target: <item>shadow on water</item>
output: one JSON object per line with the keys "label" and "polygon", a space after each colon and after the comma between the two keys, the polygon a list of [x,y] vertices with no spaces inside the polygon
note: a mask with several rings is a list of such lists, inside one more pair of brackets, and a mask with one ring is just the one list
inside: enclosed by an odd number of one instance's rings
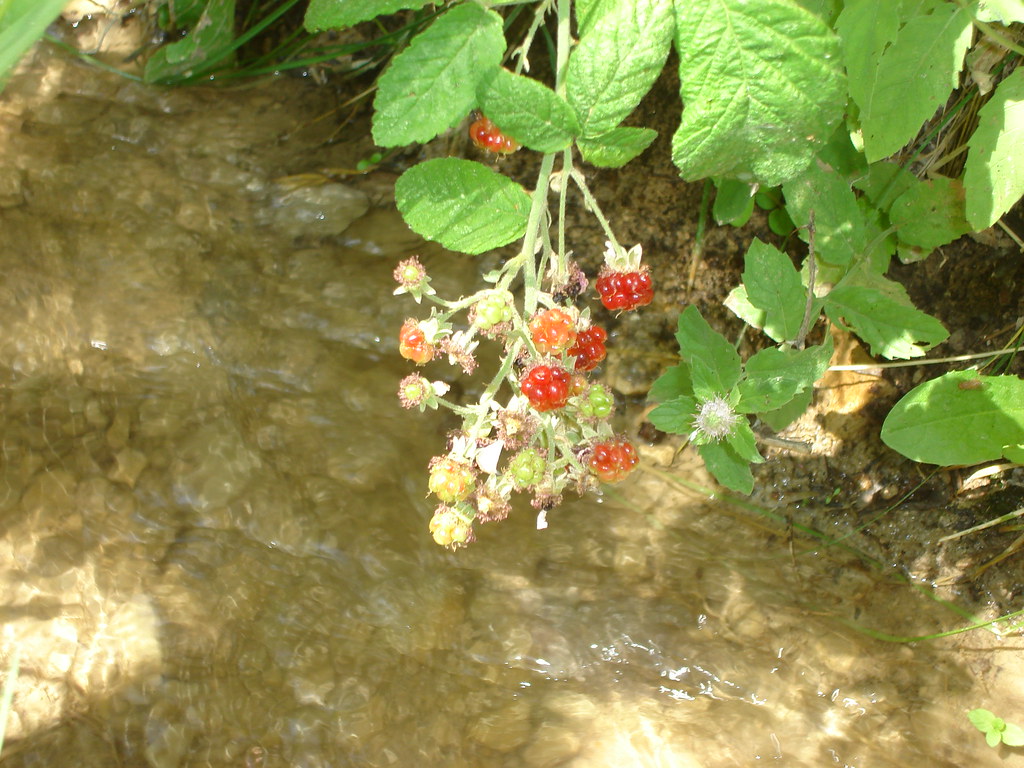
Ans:
{"label": "shadow on water", "polygon": [[[8,766],[682,766],[985,766],[1000,763],[962,716],[982,696],[962,660],[948,646],[882,644],[835,622],[834,614],[909,633],[950,624],[948,613],[849,554],[830,551],[792,558],[784,538],[748,516],[695,499],[649,471],[621,489],[626,503],[590,497],[560,508],[540,534],[528,509],[480,532],[480,542],[458,554],[440,550],[428,539],[424,468],[449,425],[441,416],[402,413],[393,394],[405,369],[392,339],[409,306],[391,298],[391,268],[416,245],[388,207],[340,190],[289,198],[272,179],[341,161],[325,152],[359,152],[359,146],[322,147],[322,134],[276,140],[316,114],[325,96],[293,81],[234,91],[149,91],[42,53],[3,96],[0,164],[7,179],[0,217],[7,240],[0,256],[2,465],[0,483],[0,598],[5,656],[17,647],[22,662],[2,764]],[[424,249],[427,266],[452,288],[475,283],[478,264]],[[322,229],[309,237],[295,221]]]}

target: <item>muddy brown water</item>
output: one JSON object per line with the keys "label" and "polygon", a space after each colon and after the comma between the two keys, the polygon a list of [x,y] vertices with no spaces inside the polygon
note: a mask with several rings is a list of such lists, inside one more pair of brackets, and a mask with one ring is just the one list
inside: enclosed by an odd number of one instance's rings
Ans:
{"label": "muddy brown water", "polygon": [[[356,159],[368,146],[364,136],[324,147],[324,91],[286,78],[240,89],[155,91],[43,51],[0,97],[0,377],[0,592],[2,669],[16,652],[20,665],[2,758],[3,766],[446,766],[661,766],[1021,766],[1014,750],[990,750],[964,716],[975,705],[1024,721],[1011,654],[964,643],[887,644],[841,624],[837,616],[907,636],[956,627],[960,618],[853,555],[786,540],[762,518],[683,492],[658,471],[641,472],[613,495],[566,503],[539,533],[527,509],[482,532],[473,548],[449,554],[430,541],[424,467],[450,425],[443,416],[401,412],[393,394],[406,367],[396,354],[395,331],[414,305],[391,297],[394,262],[418,249],[447,293],[475,285],[481,262],[422,248],[387,204],[386,183],[305,187],[292,194],[274,179]],[[706,483],[698,467],[683,460],[666,473]]]}

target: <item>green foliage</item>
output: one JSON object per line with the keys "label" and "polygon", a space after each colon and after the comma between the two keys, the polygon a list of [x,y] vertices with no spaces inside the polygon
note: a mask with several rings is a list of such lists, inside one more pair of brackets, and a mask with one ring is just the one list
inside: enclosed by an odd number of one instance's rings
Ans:
{"label": "green foliage", "polygon": [[501,16],[471,2],[454,6],[413,39],[409,47],[396,56],[380,78],[374,104],[372,131],[374,140],[379,146],[390,147],[429,141],[461,120],[477,105],[477,88],[495,74],[505,48]]}
{"label": "green foliage", "polygon": [[546,86],[536,80],[512,73],[504,69],[497,69],[491,78],[481,85],[479,100],[479,105],[490,119],[502,128],[502,132],[515,139],[522,145],[540,152],[554,152],[567,148],[581,131],[575,113],[563,99]]}
{"label": "green foliage", "polygon": [[673,159],[685,179],[692,180],[721,175],[775,186],[798,174],[830,135],[843,114],[845,78],[841,72],[838,39],[821,19],[790,0],[716,0],[698,3],[676,0],[676,45],[679,56],[680,91],[684,105],[681,123],[673,139]]}
{"label": "green foliage", "polygon": [[1019,445],[1024,443],[1024,380],[1013,376],[981,376],[971,370],[948,373],[919,385],[901,399],[888,415],[883,425],[881,436],[884,442],[895,450],[917,461],[945,466],[974,464],[1000,458],[1009,453],[1008,458],[1019,455]]}
{"label": "green foliage", "polygon": [[0,90],[5,83],[9,72],[31,46],[38,40],[45,30],[60,14],[66,4],[66,0],[4,0],[0,5]]}
{"label": "green foliage", "polygon": [[[179,41],[162,47],[147,61],[144,73],[144,81],[151,83],[170,83],[209,71],[218,66],[228,65],[236,47],[234,30],[235,0],[209,0],[189,34]],[[183,14],[183,20],[189,20],[190,13]]]}
{"label": "green foliage", "polygon": [[651,129],[620,126],[600,136],[589,138],[579,138],[577,145],[584,160],[595,166],[615,168],[622,166],[639,156],[657,137],[657,132]]}
{"label": "green foliage", "polygon": [[1024,193],[1024,174],[1019,166],[1020,158],[1024,157],[1024,69],[1019,67],[998,85],[992,97],[979,111],[979,125],[969,141],[970,148],[964,178],[966,190],[966,216],[971,229],[984,229],[995,223]]}
{"label": "green foliage", "polygon": [[412,168],[398,179],[395,190],[399,209],[409,227],[425,238],[437,241],[449,249],[474,254],[497,248],[523,236],[526,229],[531,198],[518,184],[481,164],[456,158],[442,158],[427,161]]}
{"label": "green foliage", "polygon": [[981,708],[972,710],[968,714],[968,718],[973,725],[985,735],[986,743],[993,748],[1002,743],[1012,747],[1024,746],[1024,729],[1012,723],[1008,723],[987,710]]}
{"label": "green foliage", "polygon": [[394,13],[401,10],[420,8],[426,4],[426,0],[310,0],[305,17],[305,27],[311,32],[318,32],[331,29],[344,29],[364,21],[368,21],[380,16]]}

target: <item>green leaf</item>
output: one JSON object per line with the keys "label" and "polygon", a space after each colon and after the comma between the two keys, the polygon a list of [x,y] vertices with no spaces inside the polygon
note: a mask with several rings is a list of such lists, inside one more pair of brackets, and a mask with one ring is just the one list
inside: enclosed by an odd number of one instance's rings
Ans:
{"label": "green leaf", "polygon": [[873,288],[852,285],[835,287],[826,297],[825,308],[828,317],[837,325],[856,334],[870,346],[872,355],[878,355],[891,359],[907,359],[922,356],[929,349],[947,338],[948,334],[939,321],[923,312]]}
{"label": "green leaf", "polygon": [[693,419],[696,409],[696,402],[694,398],[681,396],[660,405],[651,411],[648,417],[649,421],[658,429],[668,433],[686,435],[693,431]]}
{"label": "green leaf", "polygon": [[648,402],[667,402],[681,396],[693,396],[692,382],[688,366],[681,364],[666,369],[653,383],[648,393]]}
{"label": "green leaf", "polygon": [[0,4],[0,91],[9,72],[31,46],[35,44],[44,33],[47,27],[56,19],[67,4],[67,0],[9,0]]}
{"label": "green leaf", "polygon": [[1024,167],[1020,164],[1024,153],[1024,69],[1019,67],[998,85],[991,99],[980,109],[978,126],[968,143],[969,149],[963,181],[967,194],[966,215],[972,229],[981,230],[991,226],[1024,195]]}
{"label": "green leaf", "polygon": [[987,21],[996,21],[1008,25],[1014,22],[1024,22],[1024,0],[981,0],[977,15],[980,20]]}
{"label": "green leaf", "polygon": [[617,127],[636,107],[660,74],[668,54],[673,33],[671,7],[665,0],[608,0],[601,4],[602,12],[586,31],[570,55],[565,80],[567,99],[579,118],[583,136],[589,138],[600,136]]}
{"label": "green leaf", "polygon": [[968,712],[968,719],[979,731],[986,732],[992,730],[995,722],[998,718],[990,711],[981,708],[977,708]]}
{"label": "green leaf", "polygon": [[585,36],[593,25],[604,13],[609,7],[613,7],[618,0],[574,0],[573,7],[577,23],[577,37],[581,37]]}
{"label": "green leaf", "polygon": [[213,71],[219,66],[226,65],[235,49],[234,26],[235,0],[210,0],[197,23],[185,38],[171,44],[163,46],[154,53],[146,63],[143,78],[148,83],[170,84],[194,78]]}
{"label": "green leaf", "polygon": [[861,110],[870,110],[880,75],[879,63],[884,52],[897,38],[900,22],[900,4],[892,0],[847,0],[836,22],[836,30],[840,35],[843,58],[847,71],[850,97]]}
{"label": "green leaf", "polygon": [[890,219],[897,228],[897,234],[901,242],[922,248],[928,251],[956,240],[971,229],[965,218],[964,199],[964,188],[961,181],[939,177],[933,180],[919,181],[894,201],[889,213]]}
{"label": "green leaf", "polygon": [[870,164],[867,177],[856,182],[854,186],[862,190],[870,201],[879,209],[887,212],[895,200],[905,192],[918,183],[918,179],[911,173],[895,163],[887,161],[883,161]]}
{"label": "green leaf", "polygon": [[764,459],[756,448],[756,439],[746,419],[742,419],[736,423],[732,432],[727,436],[726,441],[739,457],[748,462],[757,463],[763,463]]}
{"label": "green leaf", "polygon": [[476,104],[476,93],[479,84],[491,77],[499,64],[505,48],[501,16],[469,1],[453,7],[438,18],[395,58],[378,80],[378,90],[375,98],[372,131],[373,139],[378,146],[389,147],[429,141],[464,118]]}
{"label": "green leaf", "polygon": [[1003,456],[1008,460],[1018,464],[1024,464],[1024,444],[1019,444],[1015,445],[1008,445],[1003,447]]}
{"label": "green leaf", "polygon": [[776,432],[780,432],[801,416],[805,412],[812,402],[814,393],[813,388],[809,388],[797,395],[785,405],[773,411],[765,412],[760,412],[756,415]]}
{"label": "green leaf", "polygon": [[756,238],[751,244],[745,256],[745,267],[742,276],[748,302],[765,311],[764,332],[775,341],[780,342],[796,338],[803,320],[807,302],[806,293],[799,274],[789,257],[770,245]]}
{"label": "green leaf", "polygon": [[821,378],[827,370],[834,348],[831,336],[827,336],[825,343],[802,350],[769,347],[757,353],[748,360],[745,367],[746,378],[737,386],[741,397],[735,408],[740,413],[760,413],[774,411],[784,406],[797,394],[812,387],[815,381]]}
{"label": "green leaf", "polygon": [[507,135],[533,150],[544,153],[559,151],[569,146],[580,129],[575,116],[568,104],[551,89],[537,80],[512,73],[500,67],[481,87],[479,93],[479,105],[485,114]]}
{"label": "green leaf", "polygon": [[710,327],[694,306],[690,305],[679,316],[676,338],[679,344],[682,358],[690,365],[696,394],[701,398],[724,394],[730,391],[740,379],[741,371],[740,356],[729,342]]}
{"label": "green leaf", "polygon": [[395,188],[397,205],[408,226],[419,235],[435,241],[452,250],[476,254],[499,247],[525,235],[531,201],[530,195],[515,182],[479,163],[457,158],[439,158],[426,161],[410,168],[396,181]]}
{"label": "green leaf", "polygon": [[995,748],[1001,741],[1001,731],[994,729],[985,733],[986,742],[989,746]]}
{"label": "green leaf", "polygon": [[392,14],[400,10],[422,8],[428,0],[310,0],[305,16],[304,24],[307,30],[313,33],[333,29],[345,29],[361,22],[371,20],[379,16]]}
{"label": "green leaf", "polygon": [[[823,260],[835,265],[848,265],[866,246],[863,219],[849,182],[837,173],[813,162],[801,176],[786,184],[783,189],[786,199],[786,208],[797,227],[807,227],[812,209],[815,216],[816,242],[816,253]],[[808,230],[802,229],[799,236],[806,241],[809,237]]]}
{"label": "green leaf", "polygon": [[[1002,457],[1004,446],[1024,443],[1024,380],[1013,376],[979,376],[975,371],[956,371],[918,385],[901,399],[888,414],[881,431],[882,440],[891,448],[916,461],[946,466],[975,464]],[[968,390],[960,387],[963,382],[970,382]]]}
{"label": "green leaf", "polygon": [[699,446],[697,450],[709,472],[713,475],[720,484],[729,489],[746,495],[753,491],[753,478],[748,462],[738,455],[735,449],[726,443],[709,443]]}
{"label": "green leaf", "polygon": [[748,183],[732,179],[715,179],[716,193],[712,211],[715,219],[718,224],[732,223],[736,227],[736,222],[742,219],[744,223],[752,212],[754,203],[753,196],[753,187]]}
{"label": "green leaf", "polygon": [[1024,729],[1012,723],[1005,723],[1005,727],[1001,734],[1001,741],[1008,746],[1014,747],[1019,746],[1024,746]]}
{"label": "green leaf", "polygon": [[741,284],[731,291],[724,302],[725,306],[750,326],[762,330],[767,313],[751,304],[747,295],[745,286]]}
{"label": "green leaf", "polygon": [[790,0],[760,0],[754,3],[743,0],[675,0],[676,46],[679,57],[680,92],[684,105],[681,123],[673,139],[673,160],[687,181],[713,176],[727,176],[774,186],[799,173],[831,135],[847,104],[845,81],[841,68],[838,39],[820,18]]}
{"label": "green leaf", "polygon": [[[851,95],[859,106],[865,153],[869,162],[880,160],[898,151],[918,133],[921,127],[947,99],[958,82],[958,77],[973,29],[968,10],[953,4],[933,0],[907,19],[894,40],[879,56],[872,55],[877,70],[863,84],[866,93],[856,93],[857,78],[851,72]],[[892,3],[874,3],[884,18],[890,18],[891,12],[880,9]]]}
{"label": "green leaf", "polygon": [[657,137],[657,131],[647,128],[621,126],[599,136],[579,139],[577,143],[584,160],[597,167],[616,168],[624,165],[640,155]]}

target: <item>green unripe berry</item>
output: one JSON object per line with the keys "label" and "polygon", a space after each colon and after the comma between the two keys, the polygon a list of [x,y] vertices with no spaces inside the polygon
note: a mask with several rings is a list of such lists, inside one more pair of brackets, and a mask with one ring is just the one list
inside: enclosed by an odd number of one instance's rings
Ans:
{"label": "green unripe berry", "polygon": [[508,295],[501,293],[492,293],[480,299],[474,307],[473,324],[481,330],[488,330],[496,325],[511,320],[512,316],[512,310]]}
{"label": "green unripe berry", "polygon": [[585,418],[598,420],[605,419],[612,413],[614,406],[614,398],[606,386],[596,384],[589,387],[579,399],[579,414]]}
{"label": "green unripe berry", "polygon": [[529,448],[521,451],[511,458],[507,469],[507,473],[516,488],[522,489],[534,486],[543,480],[546,464],[545,460],[536,449]]}

